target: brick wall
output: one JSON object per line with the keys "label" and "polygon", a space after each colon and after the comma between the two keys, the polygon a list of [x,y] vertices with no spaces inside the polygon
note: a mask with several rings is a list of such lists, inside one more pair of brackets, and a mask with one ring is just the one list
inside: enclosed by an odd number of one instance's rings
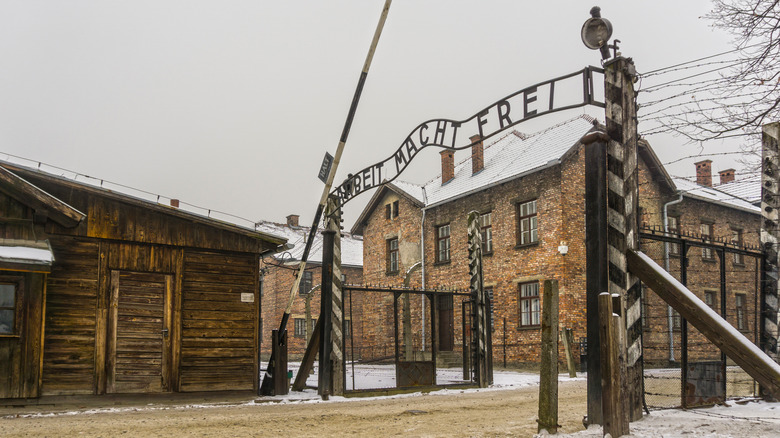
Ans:
{"label": "brick wall", "polygon": [[[686,197],[682,203],[670,206],[669,215],[679,218],[680,232],[699,235],[702,222],[711,224],[713,238],[731,241],[733,229],[741,229],[744,245],[759,245],[760,215]],[[726,253],[725,261],[726,281],[726,321],[737,327],[736,296],[741,293],[745,299],[743,335],[756,342],[756,301],[759,285],[757,258],[745,256],[740,261],[731,254]],[[666,304],[649,289],[646,290],[644,345],[646,361],[650,364],[666,364],[669,360],[669,323]],[[714,250],[709,258],[700,247],[689,247],[688,252],[687,287],[704,301],[706,292],[712,293],[714,298],[714,310],[721,315],[721,296],[720,273],[721,259]],[[694,328],[689,325],[689,360],[719,360],[720,352]],[[646,241],[642,249],[664,267],[663,244],[656,241]],[[680,281],[681,257],[673,253],[669,258],[669,271]],[[672,335],[675,361],[680,361],[680,330],[672,326]]]}

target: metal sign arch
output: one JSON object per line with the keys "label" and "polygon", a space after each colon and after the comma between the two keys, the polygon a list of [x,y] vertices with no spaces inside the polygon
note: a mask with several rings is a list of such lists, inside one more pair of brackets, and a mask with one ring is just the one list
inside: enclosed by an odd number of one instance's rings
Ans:
{"label": "metal sign arch", "polygon": [[[603,69],[597,67],[589,66],[581,70],[527,87],[498,100],[465,120],[439,119],[431,119],[417,125],[389,157],[348,176],[342,183],[332,191],[331,195],[338,197],[341,206],[359,194],[393,181],[404,171],[419,152],[428,147],[436,147],[453,150],[461,150],[492,137],[506,129],[537,117],[565,110],[591,105],[604,108],[606,103],[596,100],[593,75],[605,73]],[[581,97],[574,101],[570,100],[556,99],[556,84],[568,84],[572,83],[581,88]],[[479,140],[471,141],[477,135]]]}

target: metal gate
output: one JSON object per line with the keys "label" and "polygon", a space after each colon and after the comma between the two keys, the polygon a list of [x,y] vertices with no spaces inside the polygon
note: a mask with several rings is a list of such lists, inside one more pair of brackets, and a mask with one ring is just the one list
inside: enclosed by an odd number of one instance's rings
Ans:
{"label": "metal gate", "polygon": [[[464,332],[453,322],[463,317],[460,306],[452,306],[457,296],[470,301],[472,294],[467,291],[445,290],[427,290],[412,288],[344,285],[344,335],[343,349],[345,353],[344,384],[346,393],[434,386],[471,386],[469,370],[462,368],[469,363],[463,356],[469,351],[463,349]],[[443,327],[453,339],[443,350],[440,342]]]}
{"label": "metal gate", "polygon": [[[642,305],[645,403],[648,408],[691,407],[719,403],[730,397],[752,396],[757,394],[757,385],[742,369],[734,364],[712,343],[648,288],[643,288]],[[758,345],[762,290],[761,286],[763,254],[758,247],[746,246],[737,239],[725,241],[692,234],[669,234],[658,228],[644,228],[640,234],[641,250],[662,266],[706,304],[752,341]]]}

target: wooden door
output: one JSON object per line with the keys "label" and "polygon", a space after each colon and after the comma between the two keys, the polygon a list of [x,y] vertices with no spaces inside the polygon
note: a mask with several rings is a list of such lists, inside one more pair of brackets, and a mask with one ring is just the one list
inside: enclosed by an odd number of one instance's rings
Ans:
{"label": "wooden door", "polygon": [[107,393],[137,393],[169,391],[170,362],[171,296],[171,276],[155,273],[120,271],[112,271],[111,277],[110,318],[109,325],[107,361]]}
{"label": "wooden door", "polygon": [[453,351],[454,343],[453,316],[453,299],[452,295],[437,296],[438,306],[437,310],[438,314],[438,351]]}

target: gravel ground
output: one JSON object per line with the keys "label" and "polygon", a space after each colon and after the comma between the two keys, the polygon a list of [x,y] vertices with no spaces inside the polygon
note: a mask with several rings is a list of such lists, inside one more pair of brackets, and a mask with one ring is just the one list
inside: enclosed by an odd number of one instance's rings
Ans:
{"label": "gravel ground", "polygon": [[[442,391],[428,394],[411,394],[389,398],[363,399],[333,399],[328,402],[308,401],[272,403],[233,400],[230,404],[199,401],[195,403],[179,402],[157,403],[96,409],[89,406],[5,408],[0,411],[0,437],[30,436],[41,437],[84,436],[113,438],[119,436],[148,437],[183,436],[234,437],[263,436],[385,436],[390,435],[425,436],[531,436],[537,432],[538,386],[527,386],[515,389],[493,390]],[[561,382],[559,400],[559,431],[569,433],[583,430],[582,417],[586,409],[585,380]]]}

